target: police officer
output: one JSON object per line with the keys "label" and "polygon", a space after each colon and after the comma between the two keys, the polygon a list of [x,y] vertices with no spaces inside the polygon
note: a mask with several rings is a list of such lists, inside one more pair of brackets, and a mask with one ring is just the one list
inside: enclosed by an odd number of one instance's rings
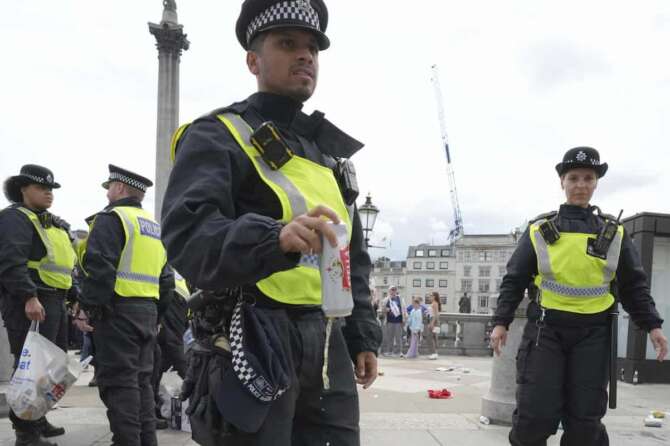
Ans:
{"label": "police officer", "polygon": [[[16,368],[31,321],[40,321],[39,332],[65,351],[67,346],[67,319],[65,300],[72,285],[72,272],[76,258],[68,233],[69,224],[47,211],[53,203],[53,190],[60,187],[49,169],[36,165],[23,165],[19,175],[8,178],[4,184],[5,197],[13,204],[0,212],[0,307],[8,334],[11,351],[15,358]],[[16,446],[46,446],[54,444],[41,438],[62,435],[65,430],[61,427],[53,427],[44,417],[37,421],[26,421],[19,418],[10,410],[10,418],[16,433]]]}
{"label": "police officer", "polygon": [[[319,54],[331,44],[325,34],[329,14],[323,0],[248,0],[243,3],[236,27],[237,38],[246,52],[247,69],[257,78],[258,91],[247,99],[211,113],[178,130],[175,137],[176,160],[163,205],[163,237],[171,264],[194,286],[210,291],[242,287],[244,297],[253,301],[259,319],[274,321],[276,331],[289,368],[290,388],[271,404],[259,428],[250,432],[230,422],[221,438],[195,440],[204,444],[309,445],[320,444],[359,445],[359,408],[355,381],[367,388],[376,378],[376,355],[382,336],[370,303],[368,283],[370,260],[364,244],[360,220],[355,207],[354,179],[344,162],[363,146],[329,122],[320,111],[308,116],[300,110],[315,90],[319,72]],[[337,239],[327,220],[345,223],[350,237],[351,272],[354,312],[333,330],[327,357],[330,389],[325,391],[322,376],[326,325],[322,311],[317,255],[321,252],[321,235],[334,246]],[[197,429],[191,416],[194,438],[201,438]],[[224,385],[221,393],[225,395],[229,388]],[[262,349],[257,344],[248,349]]]}
{"label": "police officer", "polygon": [[109,179],[103,183],[110,204],[105,209],[88,219],[90,233],[82,253],[81,264],[84,274],[81,304],[91,321],[95,353],[95,373],[101,398],[106,406],[114,445],[133,446],[151,446],[157,444],[155,429],[155,407],[151,380],[158,314],[169,302],[174,285],[174,277],[166,262],[166,253],[160,239],[160,226],[148,212],[141,208],[146,190],[153,184],[147,178],[113,165],[109,165]]}
{"label": "police officer", "polygon": [[503,279],[491,337],[491,345],[498,354],[506,339],[507,329],[526,288],[531,281],[539,288],[538,298],[529,304],[528,316],[517,358],[517,405],[509,438],[512,445],[523,446],[546,445],[547,438],[555,433],[561,420],[564,430],[560,445],[569,446],[609,445],[609,439],[601,419],[606,413],[609,348],[609,331],[610,313],[615,300],[611,291],[615,280],[622,305],[637,325],[649,332],[660,362],[667,355],[668,343],[661,330],[662,322],[649,291],[647,278],[634,245],[617,218],[604,214],[590,202],[597,185],[608,169],[607,163],[601,163],[599,153],[591,147],[577,147],[567,151],[562,161],[556,167],[567,200],[557,211],[544,214],[533,220],[521,238],[507,266],[507,274]]}

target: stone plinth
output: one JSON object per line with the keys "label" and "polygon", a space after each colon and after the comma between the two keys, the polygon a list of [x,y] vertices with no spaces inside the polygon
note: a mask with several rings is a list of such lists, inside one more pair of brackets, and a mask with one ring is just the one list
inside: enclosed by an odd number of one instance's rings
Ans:
{"label": "stone plinth", "polygon": [[489,391],[482,399],[482,405],[481,414],[489,419],[493,424],[511,425],[513,412],[516,407],[516,357],[523,333],[523,329],[527,321],[525,317],[517,317],[509,327],[506,345],[503,348],[500,356],[494,355],[491,377],[491,383]]}

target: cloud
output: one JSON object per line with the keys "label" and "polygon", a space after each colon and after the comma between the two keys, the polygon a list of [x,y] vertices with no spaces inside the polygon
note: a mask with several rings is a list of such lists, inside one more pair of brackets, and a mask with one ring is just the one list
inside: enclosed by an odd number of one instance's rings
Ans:
{"label": "cloud", "polygon": [[542,89],[552,89],[566,83],[586,80],[586,78],[606,75],[611,71],[611,67],[603,55],[595,51],[567,41],[543,41],[530,46],[522,56],[522,62],[529,72],[530,80],[535,87]]}

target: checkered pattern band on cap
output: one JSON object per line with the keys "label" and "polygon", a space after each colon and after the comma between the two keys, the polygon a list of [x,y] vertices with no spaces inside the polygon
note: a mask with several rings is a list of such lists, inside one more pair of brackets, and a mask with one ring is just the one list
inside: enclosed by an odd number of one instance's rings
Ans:
{"label": "checkered pattern band on cap", "polygon": [[21,175],[31,179],[32,180],[38,183],[45,184],[46,182],[43,178],[28,174],[21,174]]}
{"label": "checkered pattern band on cap", "polygon": [[[246,358],[243,346],[243,329],[241,320],[242,316],[242,303],[240,300],[237,304],[234,310],[230,326],[230,334],[229,338],[232,356],[232,366],[235,373],[242,386],[246,389],[253,385],[253,382],[259,375]],[[256,395],[256,397],[265,402],[269,402],[275,400],[285,393],[286,389],[277,389],[276,393],[272,396],[266,395]]]}
{"label": "checkered pattern band on cap", "polygon": [[109,181],[118,181],[126,184],[138,189],[143,192],[146,192],[147,188],[147,185],[137,180],[117,172],[110,173]]}
{"label": "checkered pattern band on cap", "polygon": [[311,5],[309,0],[295,0],[291,1],[281,1],[276,3],[262,12],[251,21],[247,29],[246,34],[247,45],[257,30],[261,29],[275,22],[285,20],[291,20],[295,22],[302,22],[306,25],[317,30],[321,31],[319,16],[315,9]]}

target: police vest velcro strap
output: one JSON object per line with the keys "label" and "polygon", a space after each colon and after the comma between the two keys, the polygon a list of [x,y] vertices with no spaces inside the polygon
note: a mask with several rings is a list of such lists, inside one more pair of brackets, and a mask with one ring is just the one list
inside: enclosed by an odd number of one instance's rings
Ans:
{"label": "police vest velcro strap", "polygon": [[561,295],[579,298],[580,297],[588,298],[599,297],[610,292],[610,286],[580,287],[575,287],[566,285],[553,281],[545,279],[542,279],[540,286],[541,289],[546,289]]}
{"label": "police vest velcro strap", "polygon": [[23,207],[16,208],[28,217],[33,226],[37,232],[45,248],[46,253],[45,257],[38,261],[27,261],[28,268],[37,270],[38,274],[43,282],[50,287],[68,290],[72,285],[72,273],[76,259],[76,255],[70,241],[69,236],[65,230],[53,226],[46,230],[40,222],[38,216],[32,211]]}

